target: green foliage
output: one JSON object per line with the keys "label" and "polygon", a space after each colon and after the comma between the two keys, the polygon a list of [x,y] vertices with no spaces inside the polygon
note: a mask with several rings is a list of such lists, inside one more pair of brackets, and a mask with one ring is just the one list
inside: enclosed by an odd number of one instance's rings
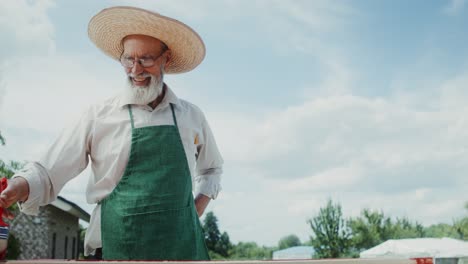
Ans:
{"label": "green foliage", "polygon": [[216,243],[214,252],[215,251],[220,255],[224,257],[228,257],[229,255],[229,251],[231,250],[232,246],[229,236],[226,232],[223,232],[221,235],[219,240],[218,243]]}
{"label": "green foliage", "polygon": [[208,251],[211,261],[212,260],[226,260],[228,259],[215,252],[211,250]]}
{"label": "green foliage", "polygon": [[240,242],[232,248],[230,255],[230,260],[270,260],[272,257],[272,253],[276,248],[267,247],[263,246],[264,247],[260,247],[254,242]]}
{"label": "green foliage", "polygon": [[389,217],[385,217],[384,212],[372,211],[369,209],[365,209],[361,212],[361,216],[356,218],[350,218],[348,221],[348,225],[351,230],[351,234],[352,238],[351,243],[351,250],[356,257],[360,251],[371,248],[390,239],[416,238],[425,236],[425,228],[420,224],[416,222],[414,223],[406,218],[398,218],[394,221]]}
{"label": "green foliage", "polygon": [[279,249],[285,249],[290,247],[299,246],[301,245],[301,242],[299,238],[295,235],[292,234],[285,237],[281,238],[278,244]]}
{"label": "green foliage", "polygon": [[[10,178],[14,175],[16,171],[20,170],[24,165],[25,164],[20,162],[14,161],[10,161],[7,165],[4,161],[0,159],[0,178],[4,177],[9,178]],[[11,211],[16,215],[19,211],[19,209],[16,203],[9,208],[10,212]]]}
{"label": "green foliage", "polygon": [[[464,240],[468,240],[468,216],[465,216],[465,217],[454,221],[454,222],[453,226],[457,234],[457,236],[456,238]],[[468,202],[466,202],[465,205],[465,209],[468,210]]]}
{"label": "green foliage", "polygon": [[397,218],[396,221],[392,227],[392,233],[391,235],[393,239],[415,238],[419,238],[424,237],[424,228],[420,223],[416,222],[412,222],[407,218]]}
{"label": "green foliage", "polygon": [[21,169],[24,165],[25,164],[20,162],[14,161],[10,161],[9,163],[5,163],[4,161],[0,159],[0,177],[4,177],[11,178],[11,176],[13,176],[15,172]]}
{"label": "green foliage", "polygon": [[[11,178],[14,174],[17,171],[24,167],[25,164],[21,162],[14,161],[10,161],[9,163],[4,162],[1,158],[0,160],[0,178],[3,177]],[[5,141],[0,132],[0,143],[3,145],[5,145]]]}
{"label": "green foliage", "polygon": [[218,222],[217,218],[214,214],[213,212],[208,212],[206,216],[205,217],[203,227],[205,235],[205,241],[208,248],[210,250],[214,251],[216,243],[220,240],[220,233],[217,222]]}
{"label": "green foliage", "polygon": [[313,236],[311,238],[311,242],[316,254],[315,257],[322,258],[337,258],[349,256],[349,252],[351,240],[349,230],[343,218],[340,204],[333,204],[331,200],[328,200],[326,207],[320,209],[319,214],[315,217],[308,220],[313,232]]}
{"label": "green foliage", "polygon": [[21,244],[19,240],[12,234],[10,232],[8,239],[7,252],[7,256],[5,257],[9,260],[14,260],[18,259],[18,258],[21,253]]}
{"label": "green foliage", "polygon": [[392,223],[390,218],[386,218],[382,212],[372,211],[368,209],[364,209],[361,213],[361,216],[354,219],[350,219],[348,222],[348,226],[350,227],[352,234],[352,244],[355,249],[359,251],[370,248],[390,238],[391,236]]}
{"label": "green foliage", "polygon": [[205,235],[205,241],[211,257],[213,259],[221,259],[225,258],[229,256],[229,252],[232,247],[229,236],[225,231],[222,235],[220,232],[217,224],[218,220],[216,216],[215,216],[213,212],[208,212],[205,217],[203,227]]}
{"label": "green foliage", "polygon": [[273,248],[259,247],[255,242],[240,242],[236,245],[233,245],[230,241],[228,233],[226,232],[221,233],[218,227],[218,220],[213,212],[208,212],[205,217],[203,223],[203,227],[205,234],[205,239],[209,252],[210,258],[214,260],[247,260],[245,259],[254,260],[262,260],[271,259]]}
{"label": "green foliage", "polygon": [[[375,211],[368,209],[364,209],[359,217],[349,219],[346,223],[343,219],[340,204],[335,204],[329,199],[325,208],[321,208],[319,214],[312,219],[308,220],[314,235],[311,239],[311,244],[314,248],[316,253],[315,257],[322,258],[358,257],[360,251],[371,248],[390,239],[417,238],[427,236],[427,230],[419,222],[413,222],[406,218],[399,218],[393,219],[385,216],[383,212]],[[441,231],[433,227],[431,232]]]}
{"label": "green foliage", "polygon": [[444,237],[459,238],[458,234],[456,230],[453,225],[451,225],[444,223],[438,223],[440,224],[435,224],[425,228],[424,230],[425,236],[426,237],[440,238]]}
{"label": "green foliage", "polygon": [[79,233],[78,250],[78,259],[84,260],[85,259],[84,254],[84,241],[87,228],[84,228],[80,223],[79,226]]}
{"label": "green foliage", "polygon": [[80,237],[78,238],[82,241],[84,241],[87,228],[84,228],[80,223],[79,226],[79,231]]}

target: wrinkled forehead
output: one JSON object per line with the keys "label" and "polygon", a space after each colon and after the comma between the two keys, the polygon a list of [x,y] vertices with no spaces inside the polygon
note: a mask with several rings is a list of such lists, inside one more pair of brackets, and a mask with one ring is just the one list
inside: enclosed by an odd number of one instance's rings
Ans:
{"label": "wrinkled forehead", "polygon": [[167,47],[163,42],[156,38],[150,36],[144,35],[128,35],[122,39],[123,54],[159,54],[164,51]]}

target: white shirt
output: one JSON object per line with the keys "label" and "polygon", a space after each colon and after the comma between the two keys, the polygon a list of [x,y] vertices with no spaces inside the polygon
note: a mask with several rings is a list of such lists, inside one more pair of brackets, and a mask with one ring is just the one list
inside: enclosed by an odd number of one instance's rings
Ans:
{"label": "white shirt", "polygon": [[[86,190],[86,198],[88,203],[93,204],[98,203],[112,192],[122,177],[128,160],[131,141],[131,124],[127,105],[132,104],[135,128],[162,125],[174,125],[170,104],[173,103],[178,126],[192,177],[192,184],[195,196],[201,193],[214,199],[221,189],[220,182],[223,160],[219,152],[212,133],[202,111],[194,105],[178,98],[166,85],[167,89],[164,99],[154,110],[146,105],[136,105],[125,93],[90,107],[75,124],[66,128],[59,137],[46,152],[39,161],[29,163],[13,177],[22,176],[29,182],[30,190],[28,200],[20,205],[21,211],[27,214],[37,214],[40,206],[46,205],[54,201],[65,184],[83,171],[90,161],[91,171]],[[85,255],[93,253],[95,249],[101,247],[100,204],[93,210],[85,238]]]}

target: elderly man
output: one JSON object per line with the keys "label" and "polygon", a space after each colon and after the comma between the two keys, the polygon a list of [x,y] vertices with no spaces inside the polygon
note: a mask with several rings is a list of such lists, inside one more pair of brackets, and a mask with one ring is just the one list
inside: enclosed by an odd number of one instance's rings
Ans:
{"label": "elderly man", "polygon": [[67,128],[39,161],[27,164],[9,183],[8,188],[0,194],[0,206],[5,208],[18,201],[23,213],[36,214],[39,206],[52,202],[65,184],[84,170],[91,160],[91,172],[86,193],[88,203],[96,203],[85,238],[85,255],[101,252],[104,260],[208,260],[209,258],[199,220],[210,200],[216,198],[220,188],[220,178],[223,162],[208,124],[201,110],[192,104],[178,98],[163,81],[164,73],[180,73],[190,71],[201,63],[205,55],[205,47],[200,37],[188,26],[178,21],[146,10],[130,7],[113,7],[102,11],[91,19],[88,30],[89,36],[93,43],[105,53],[121,63],[128,77],[127,87],[123,93],[102,103],[90,107],[74,125]]}

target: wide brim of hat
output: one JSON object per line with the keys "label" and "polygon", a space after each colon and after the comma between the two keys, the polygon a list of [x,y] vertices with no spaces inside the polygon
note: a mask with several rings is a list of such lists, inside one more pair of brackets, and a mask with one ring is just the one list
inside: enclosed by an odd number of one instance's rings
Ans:
{"label": "wide brim of hat", "polygon": [[132,7],[121,6],[104,9],[94,16],[90,21],[88,27],[88,33],[89,37],[94,44],[106,54],[114,59],[119,60],[123,50],[122,39],[129,35],[147,35],[158,39],[165,43],[171,51],[171,59],[165,69],[165,73],[181,73],[190,71],[199,65],[203,60],[205,56],[205,46],[199,35],[191,28],[185,24],[177,20],[143,9]]}

